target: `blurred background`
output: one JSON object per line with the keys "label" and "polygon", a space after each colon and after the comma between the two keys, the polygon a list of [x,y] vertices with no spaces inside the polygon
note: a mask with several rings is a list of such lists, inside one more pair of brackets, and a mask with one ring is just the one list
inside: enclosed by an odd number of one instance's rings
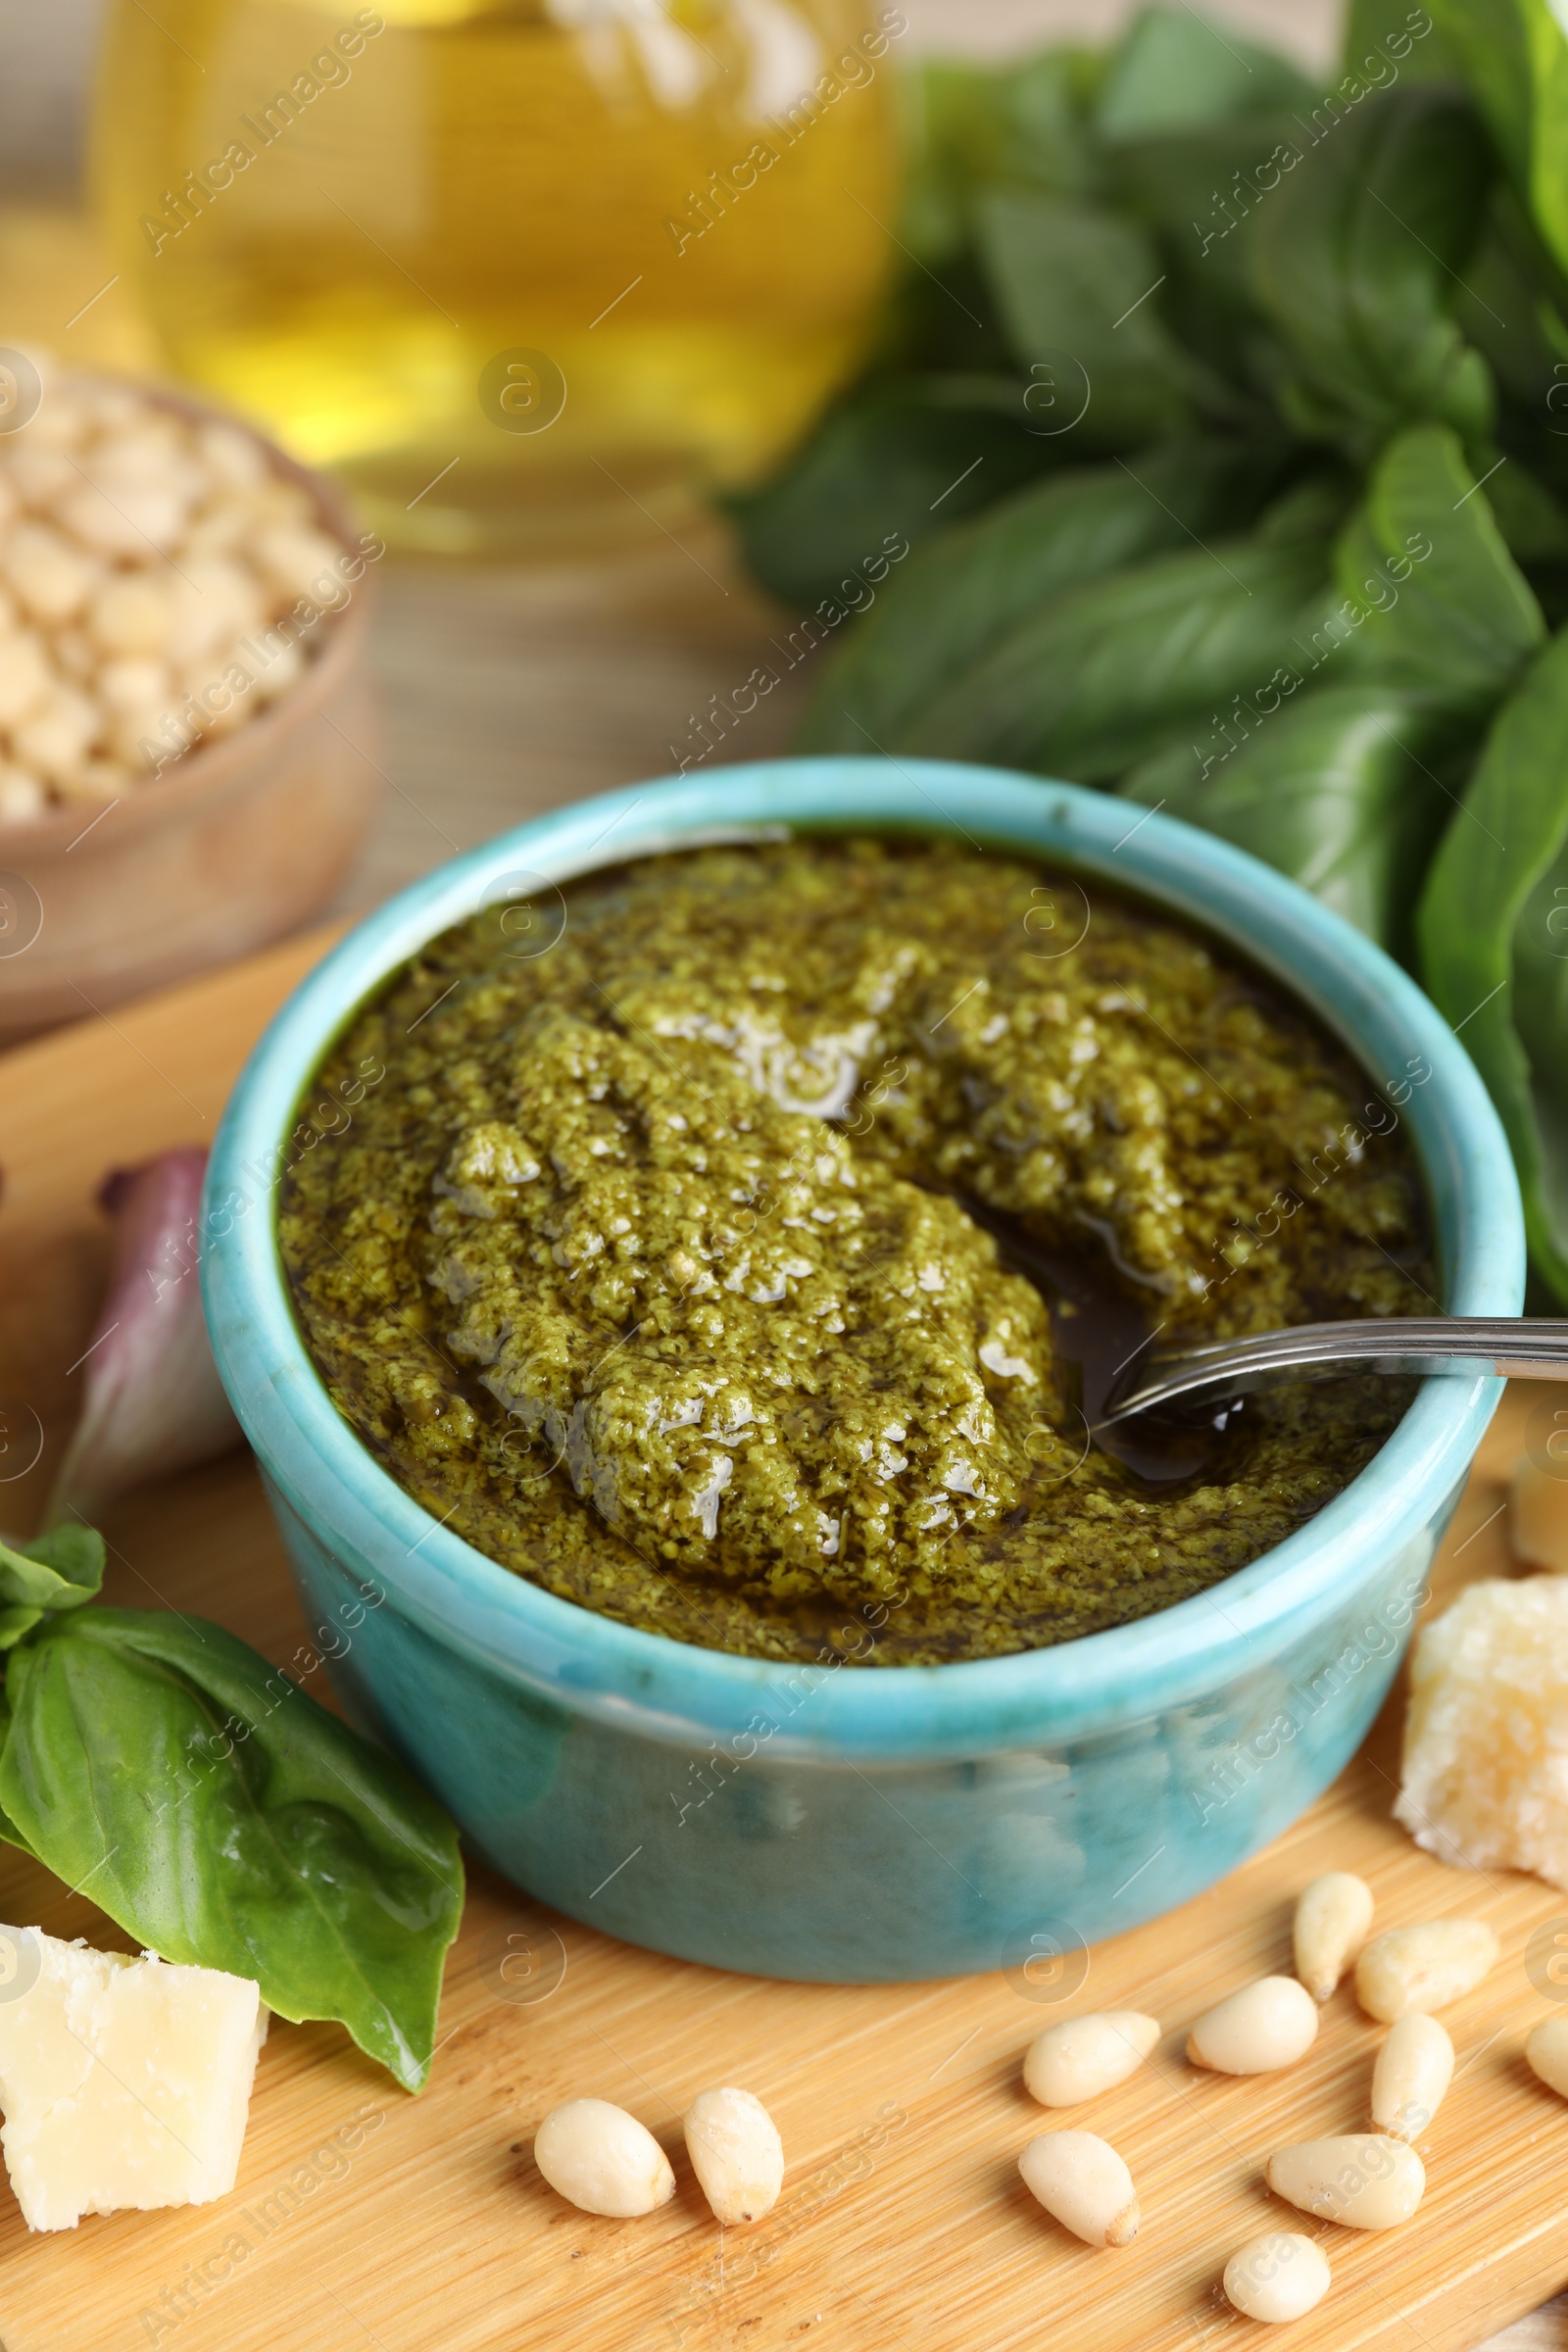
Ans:
{"label": "blurred background", "polygon": [[[729,698],[788,621],[740,572],[723,523],[660,470],[659,454],[683,435],[710,478],[739,475],[799,429],[840,375],[892,258],[892,68],[917,50],[998,57],[1054,39],[1106,36],[1132,13],[1114,0],[904,0],[907,24],[867,84],[803,146],[792,216],[739,218],[704,251],[639,244],[616,172],[639,162],[608,57],[616,13],[632,24],[644,72],[684,99],[667,164],[672,219],[701,234],[704,163],[747,146],[715,139],[724,101],[685,103],[684,73],[732,85],[725,21],[732,17],[777,86],[750,93],[753,114],[774,114],[799,85],[798,20],[775,0],[669,10],[693,38],[661,46],[659,8],[589,0],[473,10],[463,0],[384,0],[385,32],[281,134],[257,122],[253,90],[281,85],[325,34],[357,21],[286,0],[0,0],[0,342],[42,342],[68,363],[182,374],[280,431],[297,457],[336,466],[394,554],[380,568],[371,656],[383,712],[373,763],[386,779],[368,834],[333,906],[363,906],[447,855],[554,803],[668,768],[716,698]],[[541,208],[552,220],[551,256],[534,255],[543,355],[564,368],[571,395],[548,429],[498,434],[480,417],[471,383],[490,353],[468,298]],[[473,15],[495,19],[498,42],[533,30],[524,102],[550,129],[527,171],[509,135],[503,51],[467,81],[440,60],[442,27]],[[266,171],[213,198],[196,233],[154,254],[138,216],[160,189],[172,200],[152,217],[177,231],[182,175],[255,129],[278,139]],[[1337,53],[1336,0],[1219,0],[1208,15],[1322,73]],[[385,260],[431,169],[467,187],[476,239],[457,268]],[[804,682],[787,677],[736,734],[732,757],[764,757],[788,742]],[[827,0],[808,10],[830,39],[877,16]],[[602,133],[584,142],[576,100],[597,72]],[[406,125],[430,106],[443,111],[438,139],[417,153]],[[525,359],[522,398],[544,416],[554,388]],[[674,255],[685,315],[659,315]],[[248,290],[235,302],[234,241],[245,240]],[[271,247],[258,260],[256,206],[266,197]],[[379,453],[356,445],[356,420],[370,416]],[[462,381],[462,425],[444,387]],[[388,400],[410,411],[389,432]]]}

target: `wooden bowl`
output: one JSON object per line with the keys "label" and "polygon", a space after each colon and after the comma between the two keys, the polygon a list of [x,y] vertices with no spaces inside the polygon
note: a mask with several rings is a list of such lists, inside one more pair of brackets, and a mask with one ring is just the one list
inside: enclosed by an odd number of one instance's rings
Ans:
{"label": "wooden bowl", "polygon": [[[0,823],[0,1047],[241,956],[304,923],[332,897],[365,833],[382,785],[366,651],[374,585],[368,569],[352,587],[348,604],[318,623],[323,643],[298,682],[263,712],[225,736],[206,742],[98,813],[85,807],[52,809],[36,822]],[[339,492],[255,433],[273,470],[306,486],[323,531],[351,551],[360,537]],[[141,389],[145,397],[194,422],[223,414],[173,393]]]}

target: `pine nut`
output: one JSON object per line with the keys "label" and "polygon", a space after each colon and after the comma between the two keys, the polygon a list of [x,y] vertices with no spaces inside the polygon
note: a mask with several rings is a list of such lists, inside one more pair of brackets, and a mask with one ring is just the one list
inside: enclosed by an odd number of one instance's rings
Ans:
{"label": "pine nut", "polygon": [[1312,2044],[1318,2032],[1318,2009],[1310,1993],[1294,1979],[1269,1975],[1226,1998],[1198,2021],[1187,2037],[1187,2055],[1191,2062],[1227,2075],[1250,2075],[1273,2071],[1295,2064]]}
{"label": "pine nut", "polygon": [[81,396],[90,417],[102,433],[114,433],[130,427],[138,418],[143,405],[135,393],[126,388],[108,382],[90,382],[83,386]]}
{"label": "pine nut", "polygon": [[567,2101],[550,2112],[539,2126],[534,2144],[534,2159],[547,2182],[577,2208],[621,2219],[646,2214],[668,2201],[675,2191],[675,2178],[664,2152],[644,2126],[624,2110],[595,2097]]}
{"label": "pine nut", "polygon": [[1544,2084],[1564,2098],[1568,2098],[1568,2016],[1558,2015],[1542,2021],[1533,2030],[1526,2042],[1525,2057],[1532,2070]]}
{"label": "pine nut", "polygon": [[120,761],[93,758],[85,760],[69,775],[57,780],[56,788],[63,801],[70,806],[87,805],[100,807],[121,796],[133,779],[128,769]]}
{"label": "pine nut", "polygon": [[193,558],[182,565],[188,579],[174,584],[172,647],[175,659],[194,657],[260,624],[267,607],[256,583],[237,560],[225,554]]}
{"label": "pine nut", "polygon": [[144,745],[159,746],[168,704],[160,704],[121,715],[111,720],[106,731],[108,742],[113,754],[140,775],[147,775],[152,764]]}
{"label": "pine nut", "polygon": [[127,433],[99,445],[89,456],[90,475],[113,497],[153,487],[192,502],[208,487],[205,469],[192,464],[181,450],[179,432],[172,419],[148,414],[140,424]]}
{"label": "pine nut", "polygon": [[22,504],[36,511],[46,509],[80,480],[80,475],[65,454],[36,445],[29,448],[25,444],[8,456],[8,477]]}
{"label": "pine nut", "polygon": [[1097,2247],[1121,2247],[1131,2242],[1139,2229],[1140,2213],[1131,2176],[1122,2158],[1103,2140],[1087,2132],[1071,2131],[1039,2134],[1028,2142],[1019,2159],[1019,2172],[1032,2194],[1063,2226],[1087,2243]]}
{"label": "pine nut", "polygon": [[686,2144],[698,2180],[716,2218],[722,2223],[753,2223],[765,2215],[776,2201],[782,2182],[784,2160],[780,2135],[764,2106],[753,2093],[737,2088],[714,2088],[700,2093],[682,2120]]}
{"label": "pine nut", "polygon": [[1356,1964],[1355,1983],[1357,1997],[1364,2011],[1381,2022],[1392,2023],[1411,2011],[1431,2012],[1461,1997],[1480,1984],[1499,1956],[1498,1936],[1487,1922],[1468,1919],[1446,1919],[1387,1931],[1365,1946]]}
{"label": "pine nut", "polygon": [[199,514],[189,527],[184,545],[191,557],[227,554],[239,548],[251,532],[255,518],[249,503],[237,498],[224,498]]}
{"label": "pine nut", "polygon": [[121,714],[167,706],[171,696],[171,683],[168,671],[163,663],[145,657],[127,657],[105,663],[98,676],[98,696],[110,713]]}
{"label": "pine nut", "polygon": [[166,554],[178,543],[185,517],[186,503],[174,493],[154,488],[109,493],[78,477],[76,486],[54,509],[63,524],[85,547],[100,554],[145,561],[150,548]]}
{"label": "pine nut", "polygon": [[0,727],[10,727],[39,706],[52,691],[54,680],[40,641],[28,632],[0,640]]}
{"label": "pine nut", "polygon": [[308,524],[314,519],[308,500],[299,485],[270,474],[248,496],[245,502],[249,512],[251,531],[271,523]]}
{"label": "pine nut", "polygon": [[50,385],[48,397],[27,427],[27,438],[35,447],[58,451],[77,448],[89,429],[89,419],[85,407],[56,385]]}
{"label": "pine nut", "polygon": [[1297,1905],[1294,1933],[1295,1956],[1298,1976],[1315,1999],[1322,2003],[1332,1995],[1349,1963],[1357,1956],[1370,1927],[1374,1908],[1372,1892],[1363,1880],[1348,1873],[1333,1872],[1317,1878],[1304,1889]]}
{"label": "pine nut", "polygon": [[21,770],[0,765],[0,818],[8,822],[21,823],[31,821],[45,814],[46,800],[43,786],[37,779]]}
{"label": "pine nut", "polygon": [[41,703],[10,734],[19,764],[57,785],[68,782],[79,769],[103,722],[96,706],[75,690],[60,686]]}
{"label": "pine nut", "polygon": [[1156,2020],[1141,2013],[1127,2011],[1088,2014],[1058,2023],[1039,2035],[1026,2052],[1023,2069],[1025,2084],[1035,2099],[1050,2108],[1079,2104],[1114,2086],[1132,2075],[1158,2043],[1161,2028]]}
{"label": "pine nut", "polygon": [[348,604],[366,563],[331,537],[306,485],[275,473],[264,443],[221,420],[191,422],[148,396],[44,368],[46,396],[24,438],[0,436],[0,771],[14,779],[0,798],[0,828],[144,781],[183,750],[241,728],[295,684],[328,636],[317,625]]}
{"label": "pine nut", "polygon": [[338,549],[318,531],[297,525],[278,525],[263,530],[256,539],[256,554],[266,575],[280,592],[293,596],[311,595],[315,582],[333,566]]}
{"label": "pine nut", "polygon": [[303,674],[304,662],[297,643],[288,643],[268,658],[255,682],[253,693],[259,703],[268,703],[277,699]]}
{"label": "pine nut", "polygon": [[1274,2231],[1251,2238],[1232,2256],[1223,2273],[1223,2289],[1230,2302],[1243,2315],[1268,2324],[1293,2321],[1314,2308],[1327,2292],[1332,2276],[1327,2259],[1314,2241],[1298,2232]]}
{"label": "pine nut", "polygon": [[73,617],[80,609],[101,578],[99,567],[59,534],[41,523],[19,525],[4,543],[3,558],[6,576],[18,600],[34,619],[53,624]]}
{"label": "pine nut", "polygon": [[87,623],[97,643],[110,655],[162,655],[167,648],[171,629],[170,594],[161,583],[142,574],[117,575],[102,589],[91,607]]}
{"label": "pine nut", "polygon": [[1373,2230],[1392,2227],[1413,2215],[1424,2193],[1426,2172],[1414,2149],[1390,2136],[1369,2134],[1334,2136],[1288,2146],[1270,2158],[1265,2174],[1270,2188],[1299,2209],[1347,2226]]}
{"label": "pine nut", "polygon": [[1412,2010],[1393,2024],[1376,2060],[1372,2083],[1371,2120],[1377,2131],[1401,2140],[1413,2141],[1434,2118],[1451,2081],[1455,2055],[1449,2034],[1434,2017]]}
{"label": "pine nut", "polygon": [[197,446],[211,472],[229,489],[250,489],[265,480],[267,471],[265,460],[259,447],[248,435],[220,422],[209,422],[199,427],[196,436]]}
{"label": "pine nut", "polygon": [[98,661],[93,647],[79,628],[73,627],[54,633],[52,648],[55,663],[61,673],[69,682],[90,688],[97,676]]}

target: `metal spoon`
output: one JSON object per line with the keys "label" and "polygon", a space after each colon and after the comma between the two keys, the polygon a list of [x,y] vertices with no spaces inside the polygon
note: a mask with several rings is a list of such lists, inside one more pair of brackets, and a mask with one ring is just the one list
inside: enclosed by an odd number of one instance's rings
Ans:
{"label": "metal spoon", "polygon": [[[1347,1369],[1407,1375],[1470,1374],[1568,1379],[1568,1320],[1443,1316],[1430,1318],[1382,1317],[1298,1325],[1232,1341],[1158,1349],[1136,1348],[1098,1400],[1088,1396],[1093,1436],[1162,1407],[1220,1403],[1275,1382],[1325,1379]],[[954,1194],[968,1214],[998,1241],[1005,1257],[1053,1301],[1060,1291],[1061,1253],[1048,1251],[1019,1219],[959,1189]]]}
{"label": "metal spoon", "polygon": [[1228,1342],[1148,1351],[1107,1398],[1097,1426],[1105,1427],[1161,1407],[1223,1400],[1279,1381],[1323,1379],[1343,1370],[1424,1376],[1449,1374],[1568,1379],[1568,1320],[1467,1317],[1385,1317],[1299,1325]]}

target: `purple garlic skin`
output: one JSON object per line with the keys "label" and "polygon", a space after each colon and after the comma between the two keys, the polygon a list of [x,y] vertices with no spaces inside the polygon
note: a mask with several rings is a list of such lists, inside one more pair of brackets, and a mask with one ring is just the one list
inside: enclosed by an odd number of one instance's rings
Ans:
{"label": "purple garlic skin", "polygon": [[241,1433],[217,1373],[204,1320],[198,1271],[200,1200],[207,1159],[205,1147],[183,1147],[107,1176],[97,1198],[114,1224],[114,1254],[110,1285],[92,1339],[75,1375],[83,1384],[83,1408],[51,1500],[45,1525],[76,1518],[95,1524],[105,1505],[131,1487],[213,1458],[240,1442]]}

